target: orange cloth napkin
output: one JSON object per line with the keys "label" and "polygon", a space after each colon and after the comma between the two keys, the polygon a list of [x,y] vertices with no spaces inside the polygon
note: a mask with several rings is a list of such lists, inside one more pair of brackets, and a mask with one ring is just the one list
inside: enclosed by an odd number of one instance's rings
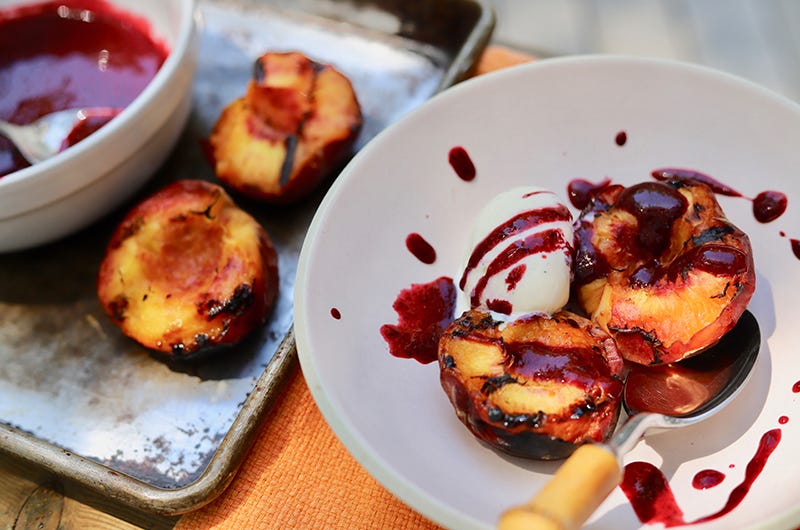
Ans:
{"label": "orange cloth napkin", "polygon": [[[372,528],[382,529],[397,528],[434,529],[438,527],[392,495],[357,463],[330,429],[314,402],[299,368],[295,366],[287,377],[286,386],[260,428],[253,447],[230,486],[215,500],[208,505],[182,517],[175,527],[180,530],[200,528],[232,529],[263,528],[345,528],[349,529]],[[476,75],[532,60],[528,56],[501,46],[490,46],[482,55],[475,69]]]}

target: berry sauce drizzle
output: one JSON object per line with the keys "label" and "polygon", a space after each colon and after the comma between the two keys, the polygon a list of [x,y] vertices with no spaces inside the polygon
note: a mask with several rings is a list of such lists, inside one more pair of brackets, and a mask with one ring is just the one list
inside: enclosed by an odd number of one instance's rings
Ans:
{"label": "berry sauce drizzle", "polygon": [[[755,454],[747,464],[743,481],[732,490],[725,505],[716,512],[693,521],[686,521],[666,478],[658,468],[647,462],[633,462],[626,465],[622,482],[620,486],[631,504],[639,520],[645,524],[662,524],[667,528],[677,526],[707,522],[720,518],[730,512],[740,504],[765,466],[769,457],[781,441],[782,430],[777,428],[766,432],[762,437]],[[715,486],[724,478],[723,473],[705,469],[693,478],[694,487],[708,479]]]}
{"label": "berry sauce drizzle", "polygon": [[610,178],[606,178],[598,183],[593,183],[587,180],[581,179],[574,179],[569,182],[567,190],[569,200],[573,206],[579,210],[582,210],[588,206],[593,195],[611,184]]}
{"label": "berry sauce drizzle", "polygon": [[674,179],[694,181],[706,184],[717,194],[731,197],[742,198],[752,201],[754,218],[761,223],[769,223],[780,217],[786,210],[789,201],[784,193],[777,191],[769,190],[761,192],[753,198],[746,197],[738,191],[708,175],[697,171],[677,168],[663,168],[652,171],[651,176],[657,180],[664,181]]}
{"label": "berry sauce drizzle", "polygon": [[435,262],[436,258],[436,252],[433,246],[429,243],[418,233],[410,233],[406,239],[406,247],[420,262],[427,264],[431,264]]}
{"label": "berry sauce drizzle", "polygon": [[[491,278],[512,266],[519,261],[530,255],[550,253],[559,250],[569,253],[571,249],[570,242],[564,239],[563,230],[546,230],[539,233],[532,234],[522,239],[516,244],[502,251],[498,255],[488,266],[486,272],[478,281],[471,295],[471,306],[478,306],[488,283]],[[497,310],[506,314],[510,313],[512,308],[503,306],[496,308],[489,304],[490,309]],[[461,287],[465,282],[465,275],[460,282]],[[472,269],[467,268],[465,273]]]}
{"label": "berry sauce drizzle", "polygon": [[[762,191],[752,198],[747,197],[737,190],[705,173],[689,169],[679,168],[661,168],[652,171],[651,175],[656,181],[685,180],[703,183],[711,188],[715,194],[748,200],[752,202],[752,210],[754,218],[762,224],[773,222],[784,214],[788,206],[788,197],[780,191],[770,190]],[[579,210],[583,210],[589,206],[592,198],[604,189],[612,185],[610,179],[606,178],[597,183],[582,179],[574,179],[569,182],[567,188],[568,197],[572,205]],[[800,260],[800,239],[790,238],[789,242],[793,255]],[[780,237],[786,237],[782,231]]]}
{"label": "berry sauce drizzle", "polygon": [[[498,254],[491,262],[471,293],[471,304],[475,306],[479,305],[484,289],[491,278],[505,270],[513,268],[506,279],[507,286],[516,285],[524,272],[524,264],[521,268],[512,266],[530,255],[545,253],[561,250],[568,254],[572,252],[571,242],[565,240],[562,230],[548,230],[528,235]],[[480,242],[476,246],[471,254],[459,283],[459,288],[464,289],[468,276],[478,265],[485,256],[501,244],[534,227],[548,223],[571,220],[571,215],[568,209],[564,206],[556,208],[542,208],[530,210],[520,213],[498,226]],[[511,313],[512,307],[494,307],[490,304],[490,309],[506,314]]]}
{"label": "berry sauce drizzle", "polygon": [[706,174],[693,170],[678,168],[663,168],[651,171],[651,176],[658,181],[684,180],[703,183],[708,186],[717,194],[732,197],[740,198],[744,197],[740,192]]}

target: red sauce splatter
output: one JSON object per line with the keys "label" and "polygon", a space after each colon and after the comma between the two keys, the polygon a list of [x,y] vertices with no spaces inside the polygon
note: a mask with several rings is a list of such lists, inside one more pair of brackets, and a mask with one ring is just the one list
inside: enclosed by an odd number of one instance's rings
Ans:
{"label": "red sauce splatter", "polygon": [[330,310],[331,315],[334,319],[339,320],[341,319],[341,313],[338,308],[334,307],[333,306]]}
{"label": "red sauce splatter", "polygon": [[398,315],[398,324],[384,324],[380,329],[380,333],[389,346],[390,353],[396,357],[414,359],[423,364],[431,363],[437,359],[438,351],[438,343],[444,330],[452,322],[456,299],[456,289],[452,279],[448,277],[441,277],[432,282],[423,284],[414,284],[400,293],[392,306]]}
{"label": "red sauce splatter", "polygon": [[426,264],[431,264],[435,262],[436,258],[436,252],[432,245],[430,245],[419,233],[410,233],[406,239],[406,247],[417,259]]}
{"label": "red sauce splatter", "polygon": [[792,392],[795,393],[800,393],[800,381],[796,381],[792,387]]}
{"label": "red sauce splatter", "polygon": [[775,220],[783,214],[786,210],[788,202],[786,195],[781,192],[768,190],[760,193],[753,199],[753,213],[756,220],[762,223],[768,223]]}
{"label": "red sauce splatter", "polygon": [[789,417],[784,415],[779,417],[778,422],[779,424],[783,425],[789,422]]}
{"label": "red sauce splatter", "polygon": [[[738,191],[708,175],[694,170],[675,168],[663,168],[652,171],[652,177],[657,180],[664,181],[675,179],[699,182],[707,185],[717,194],[733,197],[747,198]],[[751,199],[753,214],[756,220],[762,223],[769,223],[780,217],[787,209],[788,199],[784,193],[772,190],[767,190],[758,194],[755,198]]]}
{"label": "red sauce splatter", "polygon": [[627,141],[627,134],[625,130],[618,132],[615,137],[615,141],[616,145],[620,146],[620,147],[625,145]]}
{"label": "red sauce splatter", "polygon": [[[563,231],[553,229],[531,234],[500,252],[488,266],[484,275],[479,278],[470,296],[473,308],[479,306],[485,289],[490,279],[510,267],[515,263],[530,255],[541,253],[551,253],[561,249],[568,255],[571,251],[571,241],[565,240]],[[508,315],[511,311],[511,304],[507,303],[503,310],[489,307],[494,310]],[[461,285],[465,284],[466,275],[475,266],[468,266],[460,283]]]}
{"label": "red sauce splatter", "polygon": [[796,258],[800,259],[800,240],[792,238],[791,237],[790,242],[791,250]]}
{"label": "red sauce splatter", "polygon": [[662,168],[651,171],[652,177],[659,181],[678,180],[685,180],[703,183],[710,187],[715,193],[726,196],[735,197],[744,197],[741,193],[716,179],[706,174],[694,170],[678,168]]}
{"label": "red sauce splatter", "polygon": [[[151,37],[149,25],[145,20],[123,12],[103,0],[64,0],[27,5],[0,11],[0,79],[5,79],[3,96],[0,100],[0,118],[19,124],[27,124],[46,114],[59,110],[86,106],[124,108],[144,89],[164,62],[168,53],[166,46]],[[9,141],[0,137],[0,176],[29,166]]]}
{"label": "red sauce splatter", "polygon": [[703,490],[715,487],[724,481],[725,476],[722,472],[712,469],[707,469],[699,471],[693,478],[692,484],[695,489]]}
{"label": "red sauce splatter", "polygon": [[[787,210],[788,198],[784,193],[772,190],[763,191],[750,200],[738,191],[708,175],[694,170],[675,168],[663,168],[652,171],[651,176],[657,180],[664,181],[675,179],[705,183],[717,194],[747,199],[752,201],[752,209],[754,217],[758,222],[769,223],[779,218]],[[791,250],[796,258],[800,260],[800,240],[790,239]],[[785,233],[781,230],[780,236],[785,238]]]}
{"label": "red sauce splatter", "polygon": [[644,523],[661,523],[666,527],[672,527],[685,524],[683,513],[677,502],[666,478],[660,470],[648,462],[631,462],[625,466],[623,477],[620,487],[630,502],[639,520]]}
{"label": "red sauce splatter", "polygon": [[451,149],[448,154],[448,159],[450,164],[458,176],[465,181],[472,181],[476,176],[476,170],[475,166],[466,150],[463,147],[457,146]]}
{"label": "red sauce splatter", "polygon": [[581,179],[574,179],[569,182],[567,190],[568,197],[572,205],[576,208],[582,210],[588,206],[592,196],[598,191],[608,186],[611,181],[607,178],[598,183],[593,183],[587,180]]}
{"label": "red sauce splatter", "polygon": [[697,523],[710,521],[718,518],[732,511],[744,498],[752,486],[755,480],[761,473],[769,457],[775,449],[781,440],[782,432],[780,429],[772,429],[764,434],[761,439],[755,455],[746,466],[745,476],[742,482],[732,490],[726,503],[722,509],[715,513],[695,521]]}
{"label": "red sauce splatter", "polygon": [[647,524],[661,523],[667,528],[677,526],[707,522],[722,517],[737,507],[747,494],[755,481],[762,471],[768,459],[781,440],[781,429],[772,429],[762,436],[757,451],[747,465],[743,481],[732,490],[725,505],[719,511],[691,522],[686,521],[666,478],[658,468],[646,462],[633,462],[625,466],[623,479],[620,487],[627,497],[641,522]]}

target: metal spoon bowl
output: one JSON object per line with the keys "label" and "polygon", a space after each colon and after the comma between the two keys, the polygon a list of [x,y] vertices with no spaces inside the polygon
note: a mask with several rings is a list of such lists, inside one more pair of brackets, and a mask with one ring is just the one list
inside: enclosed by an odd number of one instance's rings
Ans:
{"label": "metal spoon bowl", "polygon": [[0,132],[13,142],[22,155],[29,163],[34,164],[50,158],[68,146],[65,142],[76,128],[90,119],[99,119],[107,121],[120,113],[121,109],[105,107],[90,107],[86,108],[77,108],[58,111],[45,115],[30,124],[20,125],[0,120]]}
{"label": "metal spoon bowl", "polygon": [[622,404],[630,417],[608,443],[620,457],[632,449],[647,430],[661,428],[665,429],[686,426],[702,421],[719,411],[739,393],[749,378],[760,350],[761,336],[759,325],[753,314],[746,310],[733,329],[722,338],[718,344],[700,355],[679,363],[652,368],[634,368],[626,380]]}
{"label": "metal spoon bowl", "polygon": [[577,449],[558,470],[554,476],[531,501],[524,505],[512,508],[502,514],[498,526],[501,530],[575,530],[581,527],[591,514],[619,483],[622,475],[621,457],[633,448],[647,431],[688,426],[708,418],[724,408],[740,391],[749,378],[760,350],[761,334],[757,319],[746,310],[733,329],[717,344],[700,355],[681,362],[661,367],[633,368],[626,379],[623,397],[623,405],[629,417],[607,444],[586,444]]}

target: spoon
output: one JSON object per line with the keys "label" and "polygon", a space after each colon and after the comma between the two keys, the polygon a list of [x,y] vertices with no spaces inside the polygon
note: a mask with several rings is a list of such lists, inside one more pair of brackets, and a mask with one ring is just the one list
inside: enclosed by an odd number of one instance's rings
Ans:
{"label": "spoon", "polygon": [[20,125],[0,120],[0,132],[14,143],[21,154],[29,163],[34,164],[51,157],[94,131],[118,114],[123,109],[102,107],[90,107],[61,110],[43,116],[30,124]]}
{"label": "spoon", "polygon": [[498,524],[499,530],[577,530],[619,483],[622,476],[621,458],[636,445],[648,430],[676,428],[694,424],[710,417],[730,402],[748,379],[760,350],[761,335],[757,321],[749,311],[745,311],[734,328],[713,347],[699,355],[681,362],[657,367],[633,367],[626,380],[623,395],[623,404],[629,418],[606,444],[584,444],[574,452],[536,496],[526,504],[508,510],[502,514]]}

